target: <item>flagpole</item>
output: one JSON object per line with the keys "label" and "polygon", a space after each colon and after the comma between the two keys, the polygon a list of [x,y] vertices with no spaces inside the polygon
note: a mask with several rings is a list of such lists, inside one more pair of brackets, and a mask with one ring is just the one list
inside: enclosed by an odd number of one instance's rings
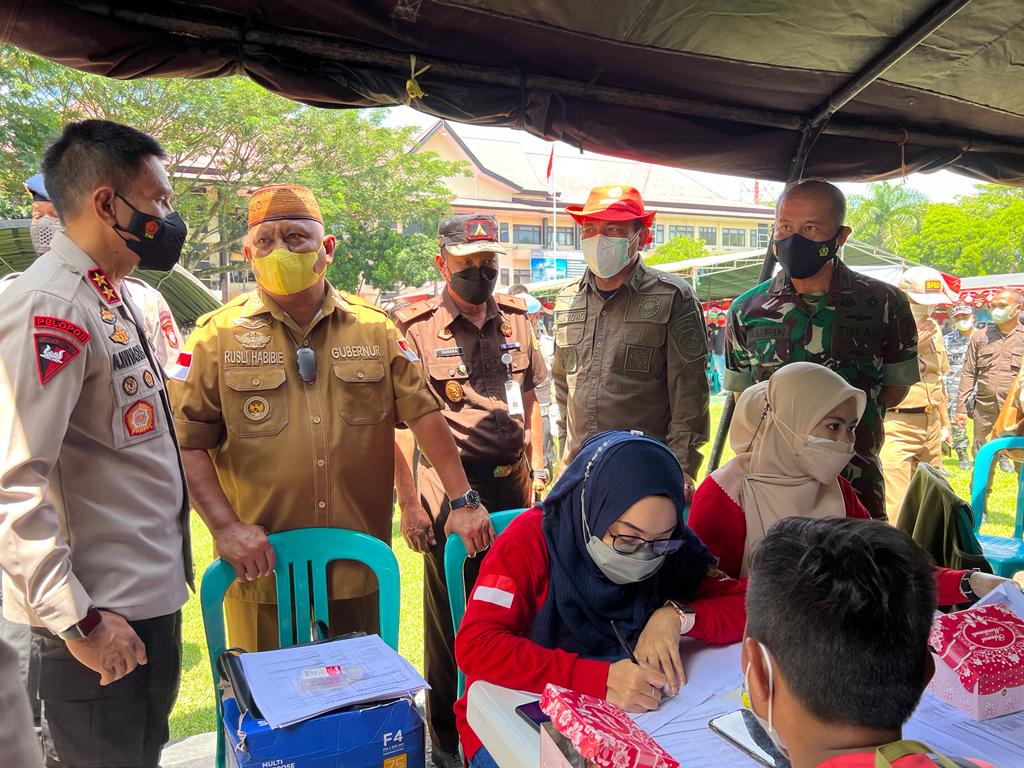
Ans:
{"label": "flagpole", "polygon": [[548,180],[549,192],[552,198],[552,212],[553,216],[552,227],[552,247],[553,252],[557,253],[557,205],[555,187],[555,175],[553,162],[554,154],[554,143],[552,143],[551,152],[549,158],[548,173],[549,177]]}

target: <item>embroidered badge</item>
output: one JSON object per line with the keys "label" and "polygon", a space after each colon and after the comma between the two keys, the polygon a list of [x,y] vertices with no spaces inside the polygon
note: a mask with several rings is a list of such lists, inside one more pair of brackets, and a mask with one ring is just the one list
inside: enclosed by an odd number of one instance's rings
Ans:
{"label": "embroidered badge", "polygon": [[571,310],[567,310],[557,311],[555,314],[555,320],[556,324],[567,322],[581,322],[585,321],[586,315],[585,309],[573,309]]}
{"label": "embroidered badge", "polygon": [[642,319],[649,319],[654,317],[660,312],[662,305],[662,297],[656,296],[647,296],[640,299],[637,306],[637,316]]}
{"label": "embroidered badge", "polygon": [[131,340],[130,334],[128,333],[127,329],[115,323],[114,328],[109,337],[111,340],[118,344],[125,345]]}
{"label": "embroidered badge", "polygon": [[124,416],[124,423],[129,435],[133,437],[138,437],[153,431],[155,427],[155,412],[153,406],[146,401],[141,400],[134,403],[126,409]]}
{"label": "embroidered badge", "polygon": [[84,345],[90,341],[91,335],[85,330],[76,324],[62,318],[58,318],[49,316],[40,316],[38,315],[33,317],[33,328],[51,331],[59,331],[71,336]]}
{"label": "embroidered badge", "polygon": [[182,381],[186,381],[190,368],[192,355],[188,353],[179,353],[175,362],[167,366],[167,376],[172,379]]}
{"label": "embroidered badge", "polygon": [[446,327],[442,327],[437,333],[437,337],[443,340],[447,340],[453,338],[453,333],[450,329]]}
{"label": "embroidered badge", "polygon": [[269,403],[264,397],[255,396],[247,399],[243,405],[243,412],[246,417],[253,421],[261,421],[265,419],[269,416],[271,408]]}
{"label": "embroidered badge", "polygon": [[500,327],[501,334],[507,338],[512,336],[513,330],[511,325],[508,321],[503,321]]}
{"label": "embroidered badge", "polygon": [[704,358],[707,354],[707,339],[703,329],[693,315],[684,315],[669,323],[669,331],[680,355],[685,362],[694,362]]}
{"label": "embroidered badge", "polygon": [[152,388],[155,386],[155,380],[152,372],[148,370],[145,370],[142,375],[143,381],[147,387]]}
{"label": "embroidered badge", "polygon": [[235,339],[244,347],[248,349],[261,349],[267,345],[271,340],[272,336],[260,333],[252,330],[243,334],[235,334]]}
{"label": "embroidered badge", "polygon": [[435,356],[440,358],[455,357],[462,355],[464,351],[462,346],[459,347],[441,348],[435,350]]}
{"label": "embroidered badge", "polygon": [[175,349],[179,349],[179,340],[175,330],[173,320],[169,311],[164,310],[159,313],[159,321],[161,329],[169,345]]}
{"label": "embroidered badge", "polygon": [[80,354],[80,350],[73,342],[63,337],[47,333],[35,333],[34,340],[37,356],[37,366],[41,384],[45,384]]}
{"label": "embroidered badge", "polygon": [[625,353],[624,368],[625,372],[642,373],[649,373],[651,367],[652,355],[653,349],[646,347],[631,345],[627,345]]}
{"label": "embroidered badge", "polygon": [[113,312],[108,309],[101,304],[100,303],[99,309],[101,320],[106,324],[114,324],[116,321],[116,317]]}
{"label": "embroidered badge", "polygon": [[264,317],[239,317],[232,320],[236,325],[250,330],[254,330],[271,326],[271,321]]}
{"label": "embroidered badge", "polygon": [[132,396],[136,394],[139,388],[138,381],[132,376],[126,376],[122,382],[122,389],[127,395]]}
{"label": "embroidered badge", "polygon": [[449,381],[445,386],[445,395],[449,401],[457,403],[462,401],[464,397],[464,392],[462,387],[457,381]]}
{"label": "embroidered badge", "polygon": [[401,339],[397,339],[397,345],[405,357],[411,362],[417,362],[419,359],[415,352],[405,338]]}
{"label": "embroidered badge", "polygon": [[120,298],[117,292],[102,269],[97,268],[88,271],[87,275],[89,279],[99,293],[102,299],[108,304],[112,304],[120,302]]}

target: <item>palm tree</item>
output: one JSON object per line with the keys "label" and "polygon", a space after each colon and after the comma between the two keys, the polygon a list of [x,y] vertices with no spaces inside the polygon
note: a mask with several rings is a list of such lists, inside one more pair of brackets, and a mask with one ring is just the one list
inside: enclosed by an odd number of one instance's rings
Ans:
{"label": "palm tree", "polygon": [[852,195],[849,199],[849,210],[846,223],[853,229],[855,239],[898,254],[902,241],[919,231],[927,199],[924,194],[905,185],[883,181],[870,184],[868,195]]}

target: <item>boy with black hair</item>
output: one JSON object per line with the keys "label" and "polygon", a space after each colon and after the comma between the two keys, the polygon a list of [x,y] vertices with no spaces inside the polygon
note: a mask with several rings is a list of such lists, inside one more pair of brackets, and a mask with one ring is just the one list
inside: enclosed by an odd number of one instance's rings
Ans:
{"label": "boy with black hair", "polygon": [[[787,518],[771,528],[753,556],[747,594],[747,629],[743,642],[742,663],[752,711],[781,751],[789,756],[794,768],[873,768],[877,765],[912,768],[935,765],[923,744],[902,740],[902,727],[915,709],[934,669],[927,642],[936,602],[932,565],[925,554],[904,532],[875,521],[847,518],[821,519]],[[954,760],[959,766],[987,766],[981,761]]]}

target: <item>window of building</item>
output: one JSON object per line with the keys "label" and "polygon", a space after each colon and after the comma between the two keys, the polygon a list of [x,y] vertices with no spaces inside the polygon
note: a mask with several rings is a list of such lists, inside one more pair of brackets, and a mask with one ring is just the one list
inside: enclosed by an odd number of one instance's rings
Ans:
{"label": "window of building", "polygon": [[559,226],[557,229],[557,243],[559,247],[574,247],[575,243],[575,233],[573,227],[563,227]]}
{"label": "window of building", "polygon": [[509,285],[509,279],[510,271],[506,268],[502,268],[500,271],[500,281],[502,285],[507,286]]}
{"label": "window of building", "polygon": [[668,228],[669,240],[671,240],[679,237],[694,238],[694,226],[678,225],[670,225]]}
{"label": "window of building", "polygon": [[717,227],[705,227],[703,226],[698,228],[699,239],[704,241],[705,245],[712,246],[717,245]]}
{"label": "window of building", "polygon": [[532,280],[532,275],[530,270],[517,270],[514,271],[514,282],[520,284],[529,284]]}
{"label": "window of building", "polygon": [[761,224],[758,224],[757,232],[758,232],[757,246],[766,248],[768,246],[771,235],[770,225],[765,223]]}
{"label": "window of building", "polygon": [[506,222],[500,222],[499,225],[499,241],[505,243],[509,242],[509,224]]}
{"label": "window of building", "polygon": [[524,225],[516,224],[513,228],[513,235],[514,243],[519,244],[525,244],[540,245],[542,242],[541,225]]}
{"label": "window of building", "polygon": [[655,244],[658,245],[665,243],[665,229],[664,225],[658,224],[655,227]]}
{"label": "window of building", "polygon": [[722,245],[726,247],[745,247],[745,231],[741,228],[736,228],[722,227]]}

